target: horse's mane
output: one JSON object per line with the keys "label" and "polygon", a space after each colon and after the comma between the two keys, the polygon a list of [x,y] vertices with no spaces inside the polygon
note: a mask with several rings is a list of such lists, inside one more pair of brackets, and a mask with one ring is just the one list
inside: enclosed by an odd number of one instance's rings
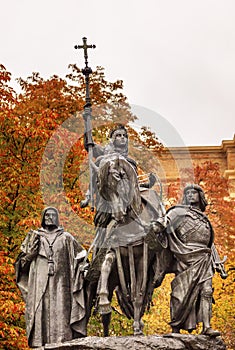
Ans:
{"label": "horse's mane", "polygon": [[120,178],[121,176],[120,182],[120,186],[124,186],[125,190],[122,194],[126,199],[129,203],[128,207],[137,215],[139,215],[141,211],[141,198],[139,189],[137,173],[131,163],[122,156],[117,154],[113,154],[112,156],[106,157],[100,162],[99,171],[98,173],[99,191],[103,198],[107,199],[108,191],[114,190],[111,183],[108,183],[109,176],[111,167],[119,172]]}

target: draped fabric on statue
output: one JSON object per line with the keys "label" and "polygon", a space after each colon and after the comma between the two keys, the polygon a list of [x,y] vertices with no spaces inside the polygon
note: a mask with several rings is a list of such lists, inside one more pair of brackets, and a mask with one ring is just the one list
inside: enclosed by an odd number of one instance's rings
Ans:
{"label": "draped fabric on statue", "polygon": [[[56,232],[56,238],[53,244],[54,275],[48,275],[48,261],[49,243],[45,235],[45,230],[42,228],[36,231],[30,231],[22,245],[22,253],[20,254],[16,263],[17,283],[21,291],[26,304],[26,319],[28,342],[31,347],[38,347],[48,343],[57,342],[61,342],[73,339],[75,331],[81,335],[86,335],[85,324],[85,302],[83,292],[83,280],[82,276],[79,272],[79,264],[85,255],[85,252],[72,235],[64,231],[60,226]],[[39,254],[30,264],[24,261],[29,243],[35,234],[40,234],[40,243]]]}

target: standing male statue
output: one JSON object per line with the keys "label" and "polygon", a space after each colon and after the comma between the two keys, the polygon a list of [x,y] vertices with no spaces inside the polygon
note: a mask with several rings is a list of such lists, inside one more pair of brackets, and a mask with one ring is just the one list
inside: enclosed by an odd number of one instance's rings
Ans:
{"label": "standing male statue", "polygon": [[192,184],[184,188],[182,205],[176,205],[169,209],[166,215],[165,223],[157,222],[152,224],[154,231],[159,232],[165,227],[169,244],[169,248],[173,254],[175,260],[174,267],[175,277],[171,284],[171,298],[170,302],[171,320],[170,324],[172,328],[172,333],[179,333],[181,328],[190,332],[195,329],[199,322],[203,322],[203,327],[202,334],[210,336],[219,336],[220,334],[217,330],[213,330],[210,323],[212,314],[212,280],[215,270],[214,268],[213,255],[215,248],[213,243],[214,239],[214,233],[210,222],[204,213],[207,203],[203,190],[199,185]]}
{"label": "standing male statue", "polygon": [[70,233],[66,232],[59,224],[59,217],[57,208],[49,207],[43,210],[41,228],[28,233],[21,247],[21,251],[16,262],[16,279],[18,286],[22,293],[26,306],[26,327],[29,347],[33,348],[40,347],[48,343],[53,343],[66,341],[86,335],[85,304],[83,285],[83,275],[80,271],[79,265],[86,255],[86,252]]}

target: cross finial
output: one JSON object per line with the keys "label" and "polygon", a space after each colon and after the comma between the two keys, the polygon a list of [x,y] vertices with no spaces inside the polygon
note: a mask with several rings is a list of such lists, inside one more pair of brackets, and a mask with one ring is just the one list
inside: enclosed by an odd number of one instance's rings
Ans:
{"label": "cross finial", "polygon": [[85,37],[83,37],[83,45],[75,45],[75,49],[84,49],[84,55],[86,67],[88,67],[88,54],[87,49],[90,48],[96,48],[96,46],[94,45],[88,45],[87,42],[87,38]]}

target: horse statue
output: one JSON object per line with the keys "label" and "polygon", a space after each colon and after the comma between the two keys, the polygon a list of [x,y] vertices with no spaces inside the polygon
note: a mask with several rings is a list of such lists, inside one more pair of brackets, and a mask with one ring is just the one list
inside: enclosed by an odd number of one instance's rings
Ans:
{"label": "horse statue", "polygon": [[142,335],[144,325],[142,318],[147,307],[151,302],[153,290],[160,285],[166,273],[170,263],[170,257],[164,237],[158,239],[149,231],[149,223],[164,214],[162,204],[156,191],[139,186],[138,178],[135,168],[127,159],[119,154],[114,154],[103,158],[96,169],[97,175],[97,208],[95,217],[96,235],[93,247],[93,255],[90,267],[86,278],[90,283],[90,308],[92,304],[92,300],[96,300],[97,307],[102,317],[104,336],[108,336],[111,317],[111,301],[115,290],[118,302],[124,314],[130,319],[134,319],[133,326],[134,335]]}

